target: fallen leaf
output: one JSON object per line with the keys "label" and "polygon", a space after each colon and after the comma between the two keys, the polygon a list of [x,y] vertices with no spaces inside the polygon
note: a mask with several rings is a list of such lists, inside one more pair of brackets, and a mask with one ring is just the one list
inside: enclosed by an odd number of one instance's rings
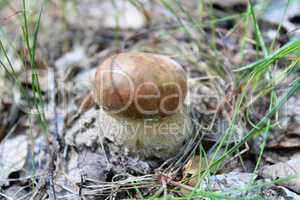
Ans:
{"label": "fallen leaf", "polygon": [[[256,178],[256,174],[249,173],[231,172],[229,173],[223,174],[207,177],[204,178],[199,187],[201,191],[222,192],[227,192],[231,194],[234,199],[238,197],[242,197],[242,199],[246,198],[247,199],[265,199],[269,200],[288,199],[292,199],[299,200],[300,196],[284,187],[280,186],[272,185],[268,186],[260,187],[253,186],[253,189],[251,189],[251,182]],[[182,190],[180,191],[184,194],[190,194],[190,191]],[[209,198],[199,198],[202,200],[205,200]],[[261,182],[265,182],[265,180],[257,180]]]}
{"label": "fallen leaf", "polygon": [[194,156],[193,158],[189,160],[187,164],[185,165],[184,170],[184,176],[187,177],[191,177],[188,182],[189,185],[194,186],[197,184],[197,175],[202,172],[202,171],[206,169],[207,165],[205,158],[203,158],[199,156]]}
{"label": "fallen leaf", "polygon": [[91,109],[81,115],[78,119],[74,121],[70,124],[68,125],[70,126],[66,132],[65,136],[65,140],[66,144],[73,146],[81,147],[85,146],[86,147],[91,147],[97,145],[98,140],[100,135],[99,131],[100,130],[95,127],[96,121],[95,123],[98,114],[97,110],[93,109]]}
{"label": "fallen leaf", "polygon": [[278,24],[276,25],[282,24],[283,27],[287,29],[288,33],[293,31],[297,32],[298,35],[300,30],[296,30],[297,26],[297,24],[293,22],[293,18],[297,16],[300,16],[300,2],[296,0],[297,1],[293,1],[281,0],[282,1],[275,0],[272,0],[268,1],[261,1],[262,6],[259,6],[259,9],[256,10],[261,13],[260,17],[265,21],[269,22],[273,24]]}
{"label": "fallen leaf", "polygon": [[207,190],[210,189],[214,191],[230,191],[235,189],[239,189],[242,190],[242,188],[246,188],[249,184],[254,177],[255,179],[255,175],[250,173],[233,172],[229,172],[231,173],[217,175],[206,178],[203,182],[200,187]]}
{"label": "fallen leaf", "polygon": [[297,134],[292,131],[293,130],[277,130],[273,132],[270,136],[266,146],[268,148],[278,149],[281,148],[296,148],[300,147],[300,135]]}
{"label": "fallen leaf", "polygon": [[200,172],[205,169],[207,165],[205,161],[205,158],[203,158],[199,156],[195,156],[191,159],[190,159],[184,168],[185,169],[185,173],[190,174],[194,174],[200,171]]}
{"label": "fallen leaf", "polygon": [[272,131],[269,138],[266,146],[269,148],[275,148],[273,149],[284,148],[299,148],[300,146],[300,95],[293,95],[287,102],[280,110],[279,114],[279,118],[278,123],[279,121],[279,127],[277,127],[271,130]]}
{"label": "fallen leaf", "polygon": [[[81,175],[80,170],[78,166],[78,154],[72,147],[70,150],[69,156],[70,158],[67,164],[68,168],[68,177],[72,183],[80,183],[81,181]],[[63,177],[58,176],[58,179],[60,179]]]}
{"label": "fallen leaf", "polygon": [[55,66],[58,71],[58,76],[59,76],[61,80],[65,81],[70,79],[74,74],[74,71],[78,70],[76,69],[83,66],[87,59],[87,56],[83,47],[76,45],[71,51],[66,53],[56,60],[55,65]]}
{"label": "fallen leaf", "polygon": [[[241,191],[249,186],[249,184],[254,177],[255,179],[255,175],[250,173],[230,172],[231,173],[217,175],[204,178],[201,183],[198,187],[203,191],[213,191],[232,192],[233,190],[237,190]],[[242,196],[246,193],[236,191],[238,192],[234,192],[234,195],[238,196],[242,195]],[[187,192],[184,188],[180,191],[184,194],[188,193]],[[197,182],[195,182],[194,185],[190,185],[194,187],[195,187]]]}
{"label": "fallen leaf", "polygon": [[5,189],[5,194],[6,196],[11,198],[12,199],[24,199],[24,196],[27,195],[28,195],[28,191],[25,190],[26,187],[16,186],[18,185],[14,185],[10,187],[6,190]]}
{"label": "fallen leaf", "polygon": [[282,190],[281,194],[282,193],[285,194],[287,198],[293,199],[296,200],[300,200],[300,196],[293,192],[289,190],[288,189],[281,186],[276,187],[280,190]]}
{"label": "fallen leaf", "polygon": [[4,179],[7,179],[11,173],[19,171],[23,168],[25,164],[28,151],[28,147],[27,138],[25,135],[18,135],[18,136],[11,138],[8,139],[3,141],[0,146],[0,185],[7,185],[8,183],[9,182]]}
{"label": "fallen leaf", "polygon": [[291,159],[296,156],[300,156],[300,152],[297,151],[297,149],[268,149],[264,151],[264,155],[265,161],[269,163],[270,164],[275,164],[281,162],[285,162]]}
{"label": "fallen leaf", "polygon": [[93,97],[92,93],[91,93],[86,96],[84,98],[78,110],[79,113],[81,113],[85,112],[91,108],[96,105]]}
{"label": "fallen leaf", "polygon": [[[280,125],[284,127],[287,127],[289,124],[289,122],[294,121],[295,123],[300,125],[300,94],[299,94],[291,97],[282,108],[280,111],[281,122]],[[289,119],[292,118],[293,118],[293,120]],[[297,128],[296,126],[295,128]]]}
{"label": "fallen leaf", "polygon": [[[69,23],[77,26],[84,27],[91,27],[96,28],[102,27],[109,28],[132,29],[139,29],[145,26],[147,22],[146,18],[143,13],[142,13],[133,5],[127,1],[113,1],[115,2],[107,1],[99,1],[101,2],[93,1],[88,2],[81,2],[77,4],[76,9],[76,13],[73,12],[74,8],[70,3],[68,7],[70,11],[69,13],[73,13],[73,15],[69,15],[68,18]],[[81,18],[81,20],[77,19]]]}
{"label": "fallen leaf", "polygon": [[259,173],[262,177],[267,178],[272,180],[281,179],[290,179],[283,183],[282,184],[286,187],[298,193],[300,193],[300,157],[298,156],[297,156],[293,158],[286,162],[281,162],[273,165],[267,166],[262,167],[262,168],[259,172]]}
{"label": "fallen leaf", "polygon": [[96,151],[92,151],[89,149],[84,149],[83,151],[79,153],[77,163],[79,170],[80,168],[81,175],[82,175],[87,178],[100,181],[106,181],[106,179],[110,170],[110,165],[107,163],[106,156],[105,152],[103,151],[101,147],[98,147]]}
{"label": "fallen leaf", "polygon": [[110,2],[106,2],[102,4],[102,9],[105,13],[104,14],[104,18],[103,25],[108,28],[112,28],[131,29],[139,29],[146,25],[146,21],[145,16],[135,7],[130,3],[127,1],[115,1],[115,5]]}

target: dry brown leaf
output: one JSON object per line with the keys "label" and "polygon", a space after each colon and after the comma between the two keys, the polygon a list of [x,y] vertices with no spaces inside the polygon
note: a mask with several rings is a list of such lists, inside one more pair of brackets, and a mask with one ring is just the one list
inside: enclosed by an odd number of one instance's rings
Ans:
{"label": "dry brown leaf", "polygon": [[188,182],[189,185],[194,186],[197,184],[197,175],[201,172],[206,169],[207,165],[205,158],[203,158],[197,155],[198,156],[195,156],[191,159],[188,162],[185,166],[184,169],[184,176],[187,177],[191,177]]}
{"label": "dry brown leaf", "polygon": [[81,104],[80,103],[79,112],[81,113],[85,112],[92,108],[92,107],[96,105],[96,104],[93,97],[92,93],[91,93],[86,96],[84,98]]}

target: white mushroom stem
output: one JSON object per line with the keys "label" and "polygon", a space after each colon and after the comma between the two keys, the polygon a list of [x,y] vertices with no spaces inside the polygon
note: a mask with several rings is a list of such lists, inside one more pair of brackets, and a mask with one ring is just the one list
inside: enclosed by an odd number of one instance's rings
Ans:
{"label": "white mushroom stem", "polygon": [[132,155],[137,155],[141,158],[155,158],[166,159],[176,155],[182,147],[185,140],[190,131],[191,123],[190,118],[186,112],[182,111],[170,116],[156,119],[147,119],[124,117],[123,115],[115,114],[100,109],[99,113],[98,126],[101,130],[98,131],[104,134],[102,136],[108,138],[116,144],[126,148]]}

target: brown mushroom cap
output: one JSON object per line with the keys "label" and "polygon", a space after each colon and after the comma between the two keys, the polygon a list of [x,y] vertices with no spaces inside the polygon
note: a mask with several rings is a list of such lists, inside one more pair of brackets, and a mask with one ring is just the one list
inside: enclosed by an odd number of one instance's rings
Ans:
{"label": "brown mushroom cap", "polygon": [[173,60],[165,56],[150,53],[132,52],[116,54],[115,55],[105,60],[97,69],[95,77],[95,87],[94,96],[97,103],[106,110],[118,113],[121,113],[129,117],[150,117],[159,116],[163,117],[176,113],[183,103],[187,90],[185,72],[179,64]]}

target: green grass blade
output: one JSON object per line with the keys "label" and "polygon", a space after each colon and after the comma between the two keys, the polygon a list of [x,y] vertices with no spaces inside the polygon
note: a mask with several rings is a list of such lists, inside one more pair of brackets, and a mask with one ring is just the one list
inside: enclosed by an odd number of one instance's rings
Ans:
{"label": "green grass blade", "polygon": [[300,77],[293,81],[293,82],[289,87],[287,92],[285,96],[281,98],[273,108],[267,112],[265,116],[257,123],[256,128],[252,128],[241,140],[240,142],[226,152],[209,167],[212,168],[220,164],[220,162],[224,160],[228,155],[230,155],[236,151],[256,134],[257,131],[263,129],[267,122],[287,101],[288,99],[300,89]]}
{"label": "green grass blade", "polygon": [[294,51],[300,49],[300,40],[296,40],[288,43],[273,53],[269,55],[264,58],[240,68],[234,70],[234,72],[241,72],[241,71],[253,69],[258,68],[265,68],[265,67],[282,58],[285,57]]}
{"label": "green grass blade", "polygon": [[256,44],[260,46],[262,49],[265,56],[269,55],[268,54],[268,51],[263,38],[257,22],[253,7],[253,3],[252,5],[251,0],[248,0],[248,6],[250,14],[251,15],[253,24],[256,37],[256,42],[257,40]]}

